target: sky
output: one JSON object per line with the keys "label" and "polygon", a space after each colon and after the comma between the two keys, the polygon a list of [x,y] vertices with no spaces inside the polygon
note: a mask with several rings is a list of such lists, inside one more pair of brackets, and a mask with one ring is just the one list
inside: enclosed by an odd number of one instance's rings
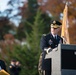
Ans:
{"label": "sky", "polygon": [[[7,4],[9,0],[0,0],[0,11],[2,12],[6,9],[8,8]],[[18,26],[18,22],[16,21],[12,21],[14,22],[16,26]]]}
{"label": "sky", "polygon": [[7,7],[8,9],[7,5],[7,2],[10,0],[0,0],[0,11],[4,11]]}
{"label": "sky", "polygon": [[[8,6],[7,5],[7,4],[9,0],[0,0],[0,11],[2,12],[6,9],[10,7]],[[15,23],[16,26],[18,26],[19,22],[16,20],[10,20]],[[18,11],[14,11],[13,14],[17,12]]]}
{"label": "sky", "polygon": [[[9,0],[0,0],[0,11],[4,11],[4,9],[8,8],[7,4]],[[27,2],[29,0],[21,0],[19,1],[23,1]]]}
{"label": "sky", "polygon": [[[0,11],[2,12],[6,9],[10,7],[8,6],[7,5],[8,1],[11,1],[9,0],[0,0]],[[16,24],[17,27],[19,25],[19,21],[15,20],[10,20]],[[19,11],[15,10],[12,14],[14,14]],[[28,0],[20,0],[18,1],[23,1],[28,2]]]}

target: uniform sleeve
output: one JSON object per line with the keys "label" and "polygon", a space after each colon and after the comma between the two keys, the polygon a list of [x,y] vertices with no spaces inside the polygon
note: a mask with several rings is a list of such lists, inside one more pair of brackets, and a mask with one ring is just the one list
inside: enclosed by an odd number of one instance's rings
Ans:
{"label": "uniform sleeve", "polygon": [[63,44],[63,38],[61,38],[62,42]]}
{"label": "uniform sleeve", "polygon": [[59,43],[62,44],[63,44],[63,38],[60,37],[60,39]]}
{"label": "uniform sleeve", "polygon": [[43,52],[45,47],[46,48],[47,48],[46,41],[46,36],[42,36],[40,42],[40,47]]}
{"label": "uniform sleeve", "polygon": [[63,44],[63,38],[61,36],[61,44]]}

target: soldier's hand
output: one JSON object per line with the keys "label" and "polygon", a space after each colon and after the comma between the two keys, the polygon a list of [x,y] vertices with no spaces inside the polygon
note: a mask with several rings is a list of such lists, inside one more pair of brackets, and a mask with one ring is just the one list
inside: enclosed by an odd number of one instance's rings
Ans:
{"label": "soldier's hand", "polygon": [[10,66],[8,67],[12,68],[12,66]]}
{"label": "soldier's hand", "polygon": [[45,48],[44,51],[46,51],[47,54],[53,50],[50,48]]}

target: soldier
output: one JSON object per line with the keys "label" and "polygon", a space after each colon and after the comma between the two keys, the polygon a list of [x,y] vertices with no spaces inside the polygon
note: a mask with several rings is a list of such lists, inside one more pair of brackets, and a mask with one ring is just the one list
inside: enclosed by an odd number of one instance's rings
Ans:
{"label": "soldier", "polygon": [[63,40],[58,34],[58,33],[60,29],[61,23],[58,21],[52,21],[50,27],[51,28],[50,33],[46,34],[41,37],[40,46],[43,54],[42,57],[42,65],[43,75],[51,75],[51,66],[50,62],[51,64],[51,59],[45,59],[45,55],[51,51],[53,51],[51,50],[55,48],[59,45],[58,44],[63,42]]}
{"label": "soldier", "polygon": [[13,59],[13,61],[12,59],[9,67],[10,75],[17,75],[16,64],[16,60]]}
{"label": "soldier", "polygon": [[21,71],[21,65],[19,61],[16,61],[16,70],[17,70],[16,74],[19,75]]}

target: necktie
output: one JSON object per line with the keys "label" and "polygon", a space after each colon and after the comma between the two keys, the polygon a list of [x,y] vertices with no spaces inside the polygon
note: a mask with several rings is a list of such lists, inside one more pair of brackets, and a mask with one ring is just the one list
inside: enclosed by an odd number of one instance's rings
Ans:
{"label": "necktie", "polygon": [[56,39],[56,34],[54,37],[55,41]]}

